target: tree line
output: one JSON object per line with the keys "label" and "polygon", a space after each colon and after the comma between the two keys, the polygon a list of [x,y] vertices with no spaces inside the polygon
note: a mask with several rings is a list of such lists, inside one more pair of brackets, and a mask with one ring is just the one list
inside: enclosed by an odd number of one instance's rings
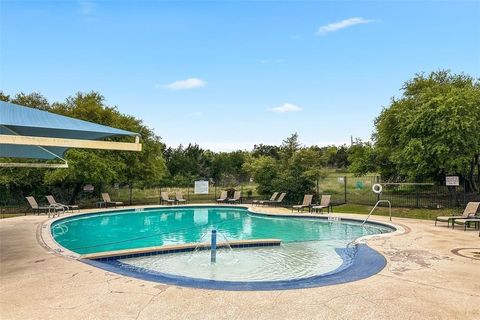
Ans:
{"label": "tree line", "polygon": [[[0,168],[0,185],[15,186],[27,193],[44,185],[74,186],[70,201],[75,200],[85,184],[110,184],[117,183],[133,185],[137,187],[176,186],[191,186],[196,179],[209,179],[215,183],[231,184],[253,180],[257,185],[258,193],[266,195],[274,191],[287,191],[288,199],[297,201],[303,194],[314,192],[318,181],[325,177],[329,168],[348,170],[358,175],[380,174],[383,180],[419,182],[432,181],[441,184],[447,175],[458,175],[470,191],[479,191],[480,151],[480,81],[464,74],[452,74],[448,71],[441,70],[427,75],[420,73],[403,85],[401,98],[393,98],[389,106],[385,107],[374,122],[374,131],[371,141],[364,142],[358,139],[350,145],[332,146],[303,146],[295,132],[279,145],[258,144],[251,150],[240,150],[229,152],[219,152],[203,149],[196,144],[168,148],[156,134],[139,119],[123,114],[115,107],[106,105],[104,97],[96,92],[78,93],[61,102],[50,102],[39,93],[19,93],[11,96],[0,91],[1,100],[139,133],[143,144],[143,151],[139,153],[115,151],[71,149],[66,152],[65,157],[69,164],[69,169],[46,169]],[[119,142],[126,138],[111,138]]]}

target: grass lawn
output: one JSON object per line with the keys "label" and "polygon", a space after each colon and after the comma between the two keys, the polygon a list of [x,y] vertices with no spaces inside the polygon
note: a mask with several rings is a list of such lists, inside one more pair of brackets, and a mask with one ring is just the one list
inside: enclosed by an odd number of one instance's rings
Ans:
{"label": "grass lawn", "polygon": [[[392,216],[397,217],[418,219],[422,219],[433,220],[438,216],[448,216],[454,213],[461,214],[461,209],[438,209],[416,208],[408,208],[392,207]],[[368,214],[373,207],[373,206],[353,204],[346,204],[344,205],[334,206],[334,213],[349,213]],[[373,214],[375,215],[388,216],[389,212],[388,207],[378,207]]]}

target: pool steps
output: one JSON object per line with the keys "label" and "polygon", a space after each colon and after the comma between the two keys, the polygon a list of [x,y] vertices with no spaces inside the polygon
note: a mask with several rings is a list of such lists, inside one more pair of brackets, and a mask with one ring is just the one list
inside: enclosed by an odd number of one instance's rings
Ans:
{"label": "pool steps", "polygon": [[[153,255],[177,253],[182,252],[189,252],[197,249],[204,250],[210,249],[210,243],[187,243],[189,244],[159,246],[142,248],[120,250],[87,254],[81,255],[79,259],[84,259],[101,261],[105,260],[122,259],[144,256],[149,256]],[[217,242],[217,248],[227,247],[236,248],[245,248],[271,246],[280,246],[282,240],[278,239],[254,239],[250,240],[237,240],[226,242]]]}

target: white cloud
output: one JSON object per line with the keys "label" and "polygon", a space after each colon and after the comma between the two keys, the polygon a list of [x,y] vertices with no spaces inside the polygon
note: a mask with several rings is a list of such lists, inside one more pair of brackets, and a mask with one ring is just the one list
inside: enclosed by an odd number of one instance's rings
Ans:
{"label": "white cloud", "polygon": [[[166,88],[172,90],[183,90],[197,88],[205,87],[207,83],[203,80],[196,78],[188,78],[188,79],[176,81],[172,83],[165,85]],[[157,85],[156,85],[157,88],[161,86]]]}
{"label": "white cloud", "polygon": [[283,59],[264,59],[260,60],[260,63],[265,64],[279,64],[285,62],[285,60]]}
{"label": "white cloud", "polygon": [[279,113],[294,112],[298,112],[303,110],[304,109],[294,104],[288,103],[284,103],[283,105],[273,108],[270,109],[271,111]]}
{"label": "white cloud", "polygon": [[354,17],[337,22],[328,24],[320,27],[317,32],[316,34],[319,35],[325,35],[328,33],[333,32],[352,26],[359,24],[365,24],[373,22],[374,21],[366,19],[359,17]]}

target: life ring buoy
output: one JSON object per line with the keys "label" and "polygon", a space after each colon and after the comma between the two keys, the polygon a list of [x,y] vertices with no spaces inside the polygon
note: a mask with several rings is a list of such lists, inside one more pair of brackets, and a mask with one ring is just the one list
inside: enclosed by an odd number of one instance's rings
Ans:
{"label": "life ring buoy", "polygon": [[372,186],[372,191],[376,194],[381,194],[383,189],[382,185],[377,183]]}

